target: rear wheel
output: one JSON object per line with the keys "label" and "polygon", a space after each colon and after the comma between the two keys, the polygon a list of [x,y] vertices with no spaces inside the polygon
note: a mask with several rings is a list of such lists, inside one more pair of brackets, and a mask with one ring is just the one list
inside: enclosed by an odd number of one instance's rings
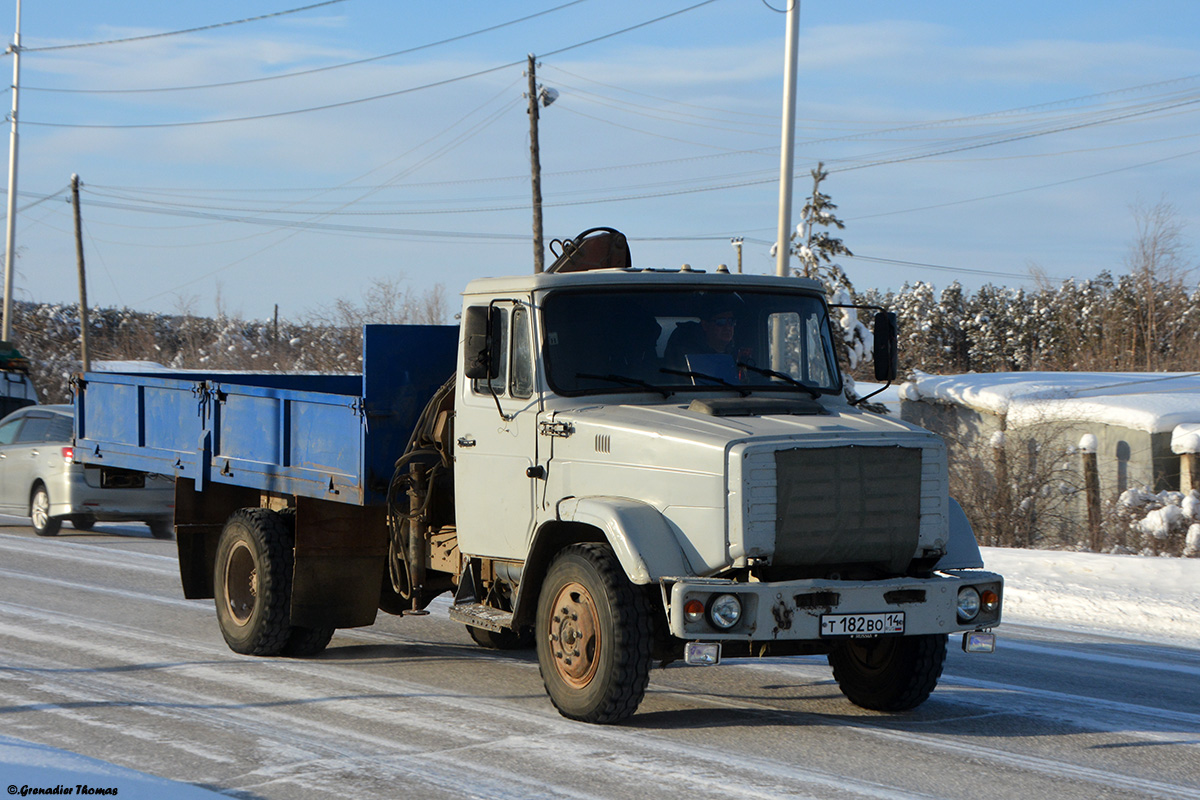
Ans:
{"label": "rear wheel", "polygon": [[535,644],[533,631],[527,628],[523,628],[519,631],[508,629],[501,631],[492,631],[468,625],[467,632],[475,643],[485,648],[499,650],[516,650],[532,648]]}
{"label": "rear wheel", "polygon": [[76,529],[82,531],[91,531],[94,527],[97,521],[95,517],[90,515],[79,515],[71,518],[72,526]]}
{"label": "rear wheel", "polygon": [[329,643],[335,631],[334,627],[322,627],[312,628],[296,626],[290,626],[287,642],[279,654],[294,657],[306,657],[313,656],[323,651]]}
{"label": "rear wheel", "polygon": [[231,650],[242,654],[266,656],[280,654],[288,643],[290,635],[290,594],[294,556],[291,534],[278,515],[266,509],[256,508],[234,511],[224,526],[218,545],[214,578],[216,612],[221,631]]}
{"label": "rear wheel", "polygon": [[153,537],[157,539],[172,539],[174,535],[174,528],[172,519],[151,519],[146,522]]}
{"label": "rear wheel", "polygon": [[597,544],[581,544],[564,549],[551,565],[540,594],[536,626],[536,644],[541,675],[552,703],[565,717],[593,723],[617,723],[633,714],[642,700],[649,679],[652,634],[649,607],[645,594],[627,580],[612,550]]}
{"label": "rear wheel", "polygon": [[827,658],[840,689],[851,702],[866,709],[893,712],[910,710],[924,702],[936,686],[946,655],[946,635],[936,634],[906,637],[883,637],[874,639],[854,640],[839,643]]}
{"label": "rear wheel", "polygon": [[45,486],[39,483],[33,490],[30,506],[30,514],[33,528],[35,533],[40,536],[56,536],[61,528],[61,518],[50,516],[50,499]]}

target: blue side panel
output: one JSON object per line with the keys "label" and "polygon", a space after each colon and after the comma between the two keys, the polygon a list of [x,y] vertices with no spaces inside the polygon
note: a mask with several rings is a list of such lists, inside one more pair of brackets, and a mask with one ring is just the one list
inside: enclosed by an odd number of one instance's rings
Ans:
{"label": "blue side panel", "polygon": [[202,488],[208,481],[358,504],[384,502],[392,470],[429,398],[454,372],[458,327],[371,325],[364,328],[363,375],[311,375],[232,373],[87,373],[76,392],[76,454],[82,461],[192,478]]}
{"label": "blue side panel", "polygon": [[363,394],[367,421],[364,476],[368,502],[383,504],[397,458],[403,454],[409,438],[424,408],[435,391],[454,375],[459,331],[458,326],[388,325],[368,325],[364,327]]}
{"label": "blue side panel", "polygon": [[299,470],[309,470],[349,476],[358,474],[361,449],[362,420],[358,410],[347,405],[341,407],[306,403],[293,407],[289,428],[289,436],[292,441],[290,467]]}
{"label": "blue side panel", "polygon": [[169,386],[146,385],[142,387],[144,416],[143,434],[145,447],[155,449],[180,452],[191,452],[197,448],[197,437],[203,425],[204,409],[199,396],[192,391],[194,384],[180,381],[179,385]]}
{"label": "blue side panel", "polygon": [[241,395],[230,392],[220,410],[218,421],[217,449],[215,455],[268,464],[286,465],[281,445],[281,433],[279,421],[284,400],[277,396],[258,397]]}
{"label": "blue side panel", "polygon": [[[140,387],[133,385],[112,384],[97,386],[98,391],[92,395],[94,402],[89,420],[89,432],[92,437],[108,442],[135,445],[142,445],[139,433],[140,423],[139,414],[126,412],[137,409],[139,405]],[[123,413],[111,413],[117,409],[121,409]]]}

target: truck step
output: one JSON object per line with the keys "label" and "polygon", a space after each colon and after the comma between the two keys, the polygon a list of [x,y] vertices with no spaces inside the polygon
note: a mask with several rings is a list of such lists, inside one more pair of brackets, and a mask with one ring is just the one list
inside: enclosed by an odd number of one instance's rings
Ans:
{"label": "truck step", "polygon": [[471,626],[497,632],[511,628],[513,617],[511,612],[504,611],[476,602],[453,604],[449,610],[449,615],[452,620]]}

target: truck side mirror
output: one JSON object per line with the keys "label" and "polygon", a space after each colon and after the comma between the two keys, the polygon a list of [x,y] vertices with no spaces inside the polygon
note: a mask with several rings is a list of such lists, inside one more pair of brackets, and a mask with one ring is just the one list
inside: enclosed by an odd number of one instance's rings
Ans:
{"label": "truck side mirror", "polygon": [[498,376],[497,365],[492,357],[493,341],[493,331],[498,330],[500,317],[499,310],[492,306],[471,306],[466,309],[463,319],[464,345],[464,376],[469,379],[490,380]]}
{"label": "truck side mirror", "polygon": [[895,381],[898,375],[898,321],[896,312],[880,311],[875,314],[873,334],[874,344],[873,348],[874,376],[877,381],[890,382]]}

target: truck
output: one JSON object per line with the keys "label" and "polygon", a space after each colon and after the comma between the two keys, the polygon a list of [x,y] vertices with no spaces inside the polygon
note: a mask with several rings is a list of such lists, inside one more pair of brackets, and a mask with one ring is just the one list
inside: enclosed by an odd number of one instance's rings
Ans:
{"label": "truck", "polygon": [[37,404],[38,398],[30,376],[30,363],[9,341],[0,341],[0,418],[28,405]]}
{"label": "truck", "polygon": [[[440,595],[477,644],[493,649],[535,648],[546,694],[564,717],[595,723],[616,723],[636,712],[653,668],[675,662],[708,667],[732,658],[825,654],[842,693],[862,708],[899,713],[923,703],[936,686],[952,633],[968,652],[992,652],[1001,615],[1003,578],[985,569],[967,517],[949,496],[946,448],[938,436],[848,400],[838,363],[830,308],[820,283],[803,278],[633,267],[623,234],[596,228],[564,243],[555,263],[542,274],[474,280],[465,288],[459,325],[365,325],[361,374],[89,373],[75,377],[76,458],[105,468],[167,474],[175,478],[175,534],[184,597],[214,600],[218,626],[232,651],[255,656],[312,656],[324,650],[336,629],[373,625],[378,613],[421,616]],[[874,339],[876,379],[891,382],[897,371],[896,315],[877,308]]]}

